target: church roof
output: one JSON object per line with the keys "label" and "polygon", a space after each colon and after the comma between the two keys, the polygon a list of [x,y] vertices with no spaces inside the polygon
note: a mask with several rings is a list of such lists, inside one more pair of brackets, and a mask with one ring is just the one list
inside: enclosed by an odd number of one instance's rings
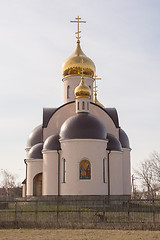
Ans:
{"label": "church roof", "polygon": [[[51,118],[56,112],[57,111],[61,108],[62,108],[67,105],[70,104],[74,103],[76,101],[73,101],[69,102],[60,106],[61,107],[55,108],[43,108],[43,122],[42,127],[45,128],[47,127],[49,122]],[[119,123],[117,111],[115,108],[103,108],[92,102],[89,103],[92,104],[93,104],[99,107],[108,114],[113,121],[116,127],[119,128]]]}
{"label": "church roof", "polygon": [[118,116],[116,108],[104,108],[99,105],[96,104],[92,102],[89,103],[92,104],[93,104],[97,106],[107,113],[113,121],[117,129],[118,127],[119,129],[119,123]]}
{"label": "church roof", "polygon": [[104,111],[110,116],[114,123],[117,128],[119,127],[119,123],[117,111],[115,108],[104,108]]}
{"label": "church roof", "polygon": [[57,110],[58,112],[58,110],[66,105],[68,105],[73,103],[76,101],[73,101],[69,102],[60,106],[61,107],[55,108],[43,108],[43,122],[42,127],[45,128],[47,127],[49,122],[51,118],[54,114]]}
{"label": "church roof", "polygon": [[47,138],[44,143],[43,150],[60,150],[61,148],[59,140],[59,135],[57,134],[58,135],[53,135]]}
{"label": "church roof", "polygon": [[43,132],[42,127],[42,125],[40,125],[38,126],[32,130],[32,131],[29,136],[27,143],[27,148],[31,148],[33,146],[38,143],[42,143],[43,139],[42,138],[42,130]]}
{"label": "church roof", "polygon": [[60,131],[60,135],[61,139],[103,139],[105,140],[107,135],[106,130],[102,122],[94,116],[90,114],[86,113],[78,113],[78,114],[67,119],[63,124]]}
{"label": "church roof", "polygon": [[31,159],[43,159],[42,151],[43,147],[43,143],[39,143],[35,145],[29,150],[28,158]]}
{"label": "church roof", "polygon": [[128,136],[127,135],[124,130],[120,128],[119,131],[119,139],[121,143],[123,149],[124,148],[129,148],[130,150],[130,145]]}
{"label": "church roof", "polygon": [[107,136],[108,141],[107,146],[107,150],[122,151],[122,147],[120,142],[116,137],[111,134],[108,133]]}

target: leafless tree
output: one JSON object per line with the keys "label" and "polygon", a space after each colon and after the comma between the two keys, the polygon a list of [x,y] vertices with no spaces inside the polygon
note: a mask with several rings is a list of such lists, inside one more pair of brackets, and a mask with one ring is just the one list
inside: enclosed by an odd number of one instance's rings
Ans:
{"label": "leafless tree", "polygon": [[143,188],[146,188],[147,190],[147,195],[150,197],[154,197],[157,190],[158,191],[160,188],[160,155],[158,152],[154,151],[149,157],[149,158],[144,160],[141,164],[139,168],[139,169],[134,171],[138,179],[140,179],[142,183]]}
{"label": "leafless tree", "polygon": [[16,180],[16,176],[11,173],[7,170],[2,169],[1,172],[1,180],[2,178],[1,185],[0,183],[2,189],[4,190],[3,193],[4,196],[8,197],[12,196],[13,197],[18,197],[16,196],[20,195],[21,189],[20,183],[17,183]]}
{"label": "leafless tree", "polygon": [[160,185],[160,154],[158,152],[154,151],[151,155],[150,158],[152,162],[152,168],[155,178],[158,184],[159,183]]}

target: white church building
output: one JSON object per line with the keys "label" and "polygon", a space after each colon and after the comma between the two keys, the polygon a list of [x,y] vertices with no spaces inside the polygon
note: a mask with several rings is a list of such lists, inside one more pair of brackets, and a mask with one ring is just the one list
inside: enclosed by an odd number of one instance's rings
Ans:
{"label": "white church building", "polygon": [[23,197],[42,196],[47,197],[52,196],[97,196],[124,197],[130,197],[131,193],[130,156],[131,149],[127,135],[120,126],[117,112],[115,108],[106,108],[97,100],[96,85],[96,71],[94,62],[84,54],[80,46],[79,23],[83,22],[78,16],[74,22],[78,22],[77,41],[77,45],[74,52],[64,63],[62,69],[64,89],[64,104],[56,108],[43,108],[43,119],[42,124],[33,129],[27,141],[25,162],[26,166],[26,178],[23,184]]}

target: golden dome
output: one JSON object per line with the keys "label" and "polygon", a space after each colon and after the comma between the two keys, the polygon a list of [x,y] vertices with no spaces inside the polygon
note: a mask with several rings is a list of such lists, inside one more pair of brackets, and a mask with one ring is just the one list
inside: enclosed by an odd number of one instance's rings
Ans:
{"label": "golden dome", "polygon": [[[75,50],[73,54],[65,61],[62,67],[62,71],[63,77],[70,76],[81,75],[82,73],[82,67],[83,69],[83,74],[84,76],[93,77],[95,74],[95,66],[92,60],[85,55],[82,50],[80,46],[79,40],[78,42],[77,40],[77,45]],[[83,59],[83,64],[82,62]]]}
{"label": "golden dome", "polygon": [[88,97],[89,98],[91,94],[91,90],[90,89],[84,82],[84,78],[82,76],[80,84],[75,88],[75,95],[77,98],[84,97]]}

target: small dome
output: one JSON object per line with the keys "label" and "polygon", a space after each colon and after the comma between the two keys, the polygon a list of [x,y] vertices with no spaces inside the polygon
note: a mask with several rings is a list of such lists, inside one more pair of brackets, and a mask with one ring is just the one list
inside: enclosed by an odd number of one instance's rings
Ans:
{"label": "small dome", "polygon": [[108,133],[107,136],[108,142],[107,146],[107,150],[122,151],[122,147],[120,142],[116,137],[111,134]]}
{"label": "small dome", "polygon": [[78,113],[78,114],[67,119],[63,124],[60,130],[60,135],[61,139],[102,139],[106,140],[106,136],[107,136],[106,130],[102,122],[94,116],[90,114],[86,113]]}
{"label": "small dome", "polygon": [[123,148],[130,148],[130,145],[128,137],[124,130],[120,128],[119,131],[119,139],[121,143],[122,147]]}
{"label": "small dome", "polygon": [[59,135],[53,135],[49,137],[45,140],[43,148],[43,150],[60,150],[61,149],[59,139]]}
{"label": "small dome", "polygon": [[30,134],[27,142],[27,146],[25,147],[30,148],[33,146],[38,143],[42,143],[43,139],[42,138],[42,125],[40,125],[35,128],[33,130]]}
{"label": "small dome", "polygon": [[91,91],[89,87],[85,84],[84,79],[82,76],[80,84],[75,88],[75,95],[77,98],[84,97],[88,97],[88,99],[91,95]]}
{"label": "small dome", "polygon": [[35,145],[29,150],[28,158],[31,159],[43,159],[42,151],[43,147],[43,143],[39,143]]}
{"label": "small dome", "polygon": [[84,76],[93,77],[95,74],[95,66],[92,60],[85,55],[81,49],[80,44],[78,41],[77,46],[74,52],[64,63],[62,67],[62,71],[63,77],[79,75],[82,75],[82,68],[83,70],[83,74]]}

